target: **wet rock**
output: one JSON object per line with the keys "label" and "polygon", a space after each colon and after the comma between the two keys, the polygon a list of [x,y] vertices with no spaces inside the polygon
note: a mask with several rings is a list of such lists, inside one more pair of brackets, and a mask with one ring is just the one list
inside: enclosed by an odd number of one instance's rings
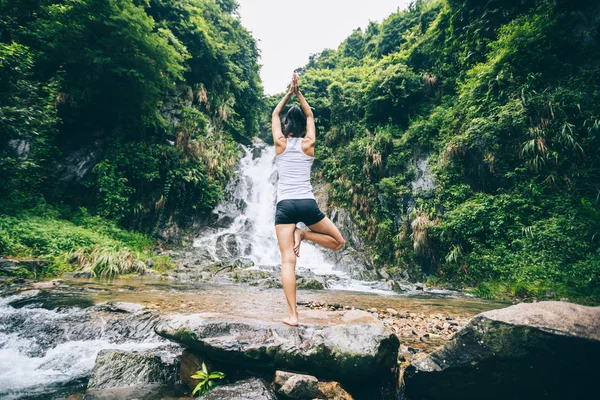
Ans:
{"label": "wet rock", "polygon": [[[83,397],[83,400],[163,400],[167,398],[173,399],[174,391],[173,387],[169,386],[154,384],[149,384],[143,387],[107,388],[109,389],[95,389],[87,391]],[[176,400],[187,399],[193,400],[192,398],[182,397],[175,397]]]}
{"label": "wet rock", "polygon": [[34,297],[40,294],[40,290],[25,290],[21,292],[20,291],[19,295],[25,297],[30,297],[28,298]]}
{"label": "wet rock", "polygon": [[0,258],[0,275],[12,275],[17,274],[21,271],[27,271],[31,273],[35,274],[40,272],[51,264],[51,261],[47,260],[14,260],[10,259]]}
{"label": "wet rock", "polygon": [[405,291],[405,287],[400,284],[399,282],[392,280],[388,280],[384,281],[381,281],[377,283],[374,287],[376,289],[391,291],[401,292]]}
{"label": "wet rock", "polygon": [[101,350],[98,354],[94,367],[87,386],[88,390],[131,387],[142,388],[150,384],[165,385],[174,384],[179,376],[179,355],[182,349],[178,346],[166,345],[155,349],[139,351]]}
{"label": "wet rock", "polygon": [[316,290],[321,290],[325,289],[325,283],[324,279],[317,278],[301,277],[297,277],[296,285],[298,289]]}
{"label": "wet rock", "polygon": [[[0,314],[0,332],[5,335],[16,334],[26,340],[32,340],[32,344],[24,351],[28,356],[35,357],[42,356],[47,350],[69,341],[103,340],[117,344],[128,342],[159,342],[163,340],[155,335],[154,326],[157,320],[157,313],[151,312],[128,313],[124,312],[107,312],[104,305],[93,306],[89,298],[78,298],[72,295],[68,296],[60,296],[64,284],[50,291],[52,296],[42,292],[35,296],[22,296],[10,303],[12,307],[17,308],[33,305],[37,308],[55,309],[60,308],[64,310],[53,318],[30,318],[27,313]],[[39,340],[34,338],[44,338]]]}
{"label": "wet rock", "polygon": [[9,139],[8,142],[8,147],[11,148],[18,157],[27,158],[30,152],[31,146],[30,141],[23,139]]}
{"label": "wet rock", "polygon": [[60,160],[53,163],[53,166],[61,181],[65,183],[70,182],[78,182],[84,178],[98,162],[102,156],[102,140],[96,140],[92,145],[83,147],[76,150],[67,155]]}
{"label": "wet rock", "polygon": [[337,382],[334,381],[330,382],[319,382],[318,385],[319,399],[334,400],[353,400],[353,397]]}
{"label": "wet rock", "polygon": [[184,315],[173,315],[163,318],[154,329],[158,335],[181,344],[198,353],[221,362],[254,368],[283,369],[309,373],[326,378],[364,381],[387,376],[395,368],[399,341],[381,322],[374,319],[371,314],[360,311],[349,311],[344,314],[340,324],[324,326],[317,325],[311,326],[289,327],[279,323],[239,318],[219,318],[206,314]]}
{"label": "wet rock", "polygon": [[202,400],[275,400],[277,399],[273,391],[263,380],[256,378],[252,378],[233,383],[233,384],[218,386],[202,396]]}
{"label": "wet rock", "polygon": [[297,374],[284,371],[276,371],[273,386],[277,393],[286,397],[294,399],[312,399],[318,396],[318,379],[312,375]]}
{"label": "wet rock", "polygon": [[134,303],[122,302],[108,302],[104,303],[101,303],[96,306],[96,309],[99,311],[121,313],[136,313],[142,311],[143,307],[142,305]]}
{"label": "wet rock", "polygon": [[36,282],[31,285],[34,289],[50,289],[60,285],[61,284],[61,280],[51,280],[53,281],[40,282]]}
{"label": "wet rock", "polygon": [[588,307],[561,302],[541,302],[532,304],[523,303],[503,309],[486,312],[475,316],[467,326],[442,348],[429,355],[413,361],[405,373],[406,396],[412,400],[425,399],[446,399],[453,398],[470,399],[481,398],[482,392],[490,399],[522,398],[562,399],[567,398],[588,398],[590,393],[597,392],[597,361],[600,357],[600,307]]}
{"label": "wet rock", "polygon": [[252,260],[244,258],[240,259],[235,260],[234,265],[237,268],[243,268],[241,269],[249,268],[254,266],[254,262]]}
{"label": "wet rock", "polygon": [[390,275],[388,273],[385,269],[386,268],[382,268],[378,270],[377,271],[377,272],[381,278],[386,279],[386,280],[390,279]]}

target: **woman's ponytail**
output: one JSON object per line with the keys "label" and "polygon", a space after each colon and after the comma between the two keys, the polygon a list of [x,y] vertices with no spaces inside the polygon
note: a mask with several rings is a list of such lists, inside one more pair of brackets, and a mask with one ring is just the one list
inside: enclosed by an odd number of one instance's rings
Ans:
{"label": "woman's ponytail", "polygon": [[287,112],[285,118],[285,125],[284,136],[289,137],[301,137],[305,133],[306,127],[306,117],[304,113],[300,107],[293,105]]}

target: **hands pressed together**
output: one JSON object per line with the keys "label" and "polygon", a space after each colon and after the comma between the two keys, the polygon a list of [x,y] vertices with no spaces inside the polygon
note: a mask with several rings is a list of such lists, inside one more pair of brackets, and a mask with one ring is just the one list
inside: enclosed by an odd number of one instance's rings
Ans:
{"label": "hands pressed together", "polygon": [[289,94],[297,94],[299,90],[298,81],[298,77],[297,73],[294,72],[288,93]]}

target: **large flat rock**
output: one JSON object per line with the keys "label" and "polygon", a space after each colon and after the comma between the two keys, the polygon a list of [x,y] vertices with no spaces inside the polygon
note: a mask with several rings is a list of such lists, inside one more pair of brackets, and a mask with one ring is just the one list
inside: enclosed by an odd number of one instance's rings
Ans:
{"label": "large flat rock", "polygon": [[[338,380],[368,380],[376,377],[389,376],[396,366],[399,343],[397,338],[375,318],[369,314],[361,311],[338,312],[332,317],[332,313],[314,313],[312,318],[313,324],[290,327],[282,323],[262,321],[238,317],[220,317],[212,314],[170,315],[161,319],[155,327],[156,334],[183,345],[195,352],[222,363],[226,363],[253,368],[282,369]],[[334,325],[320,324],[318,316],[328,315],[339,323]]]}
{"label": "large flat rock", "polygon": [[598,396],[597,382],[600,353],[600,307],[588,307],[562,302],[542,302],[530,304],[523,303],[503,309],[486,312],[475,316],[470,323],[442,348],[425,357],[413,361],[405,374],[405,397],[413,400],[422,399],[518,399],[540,398],[549,399],[588,398],[594,393]]}

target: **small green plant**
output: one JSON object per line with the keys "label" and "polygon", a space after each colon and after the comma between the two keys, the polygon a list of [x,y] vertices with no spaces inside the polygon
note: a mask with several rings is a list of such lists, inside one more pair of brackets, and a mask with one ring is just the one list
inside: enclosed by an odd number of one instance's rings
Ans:
{"label": "small green plant", "polygon": [[204,394],[211,390],[218,385],[216,380],[225,379],[225,374],[221,372],[214,371],[209,373],[205,363],[202,363],[202,369],[197,371],[191,378],[200,380],[192,392],[192,396],[194,396],[198,393],[199,397]]}

